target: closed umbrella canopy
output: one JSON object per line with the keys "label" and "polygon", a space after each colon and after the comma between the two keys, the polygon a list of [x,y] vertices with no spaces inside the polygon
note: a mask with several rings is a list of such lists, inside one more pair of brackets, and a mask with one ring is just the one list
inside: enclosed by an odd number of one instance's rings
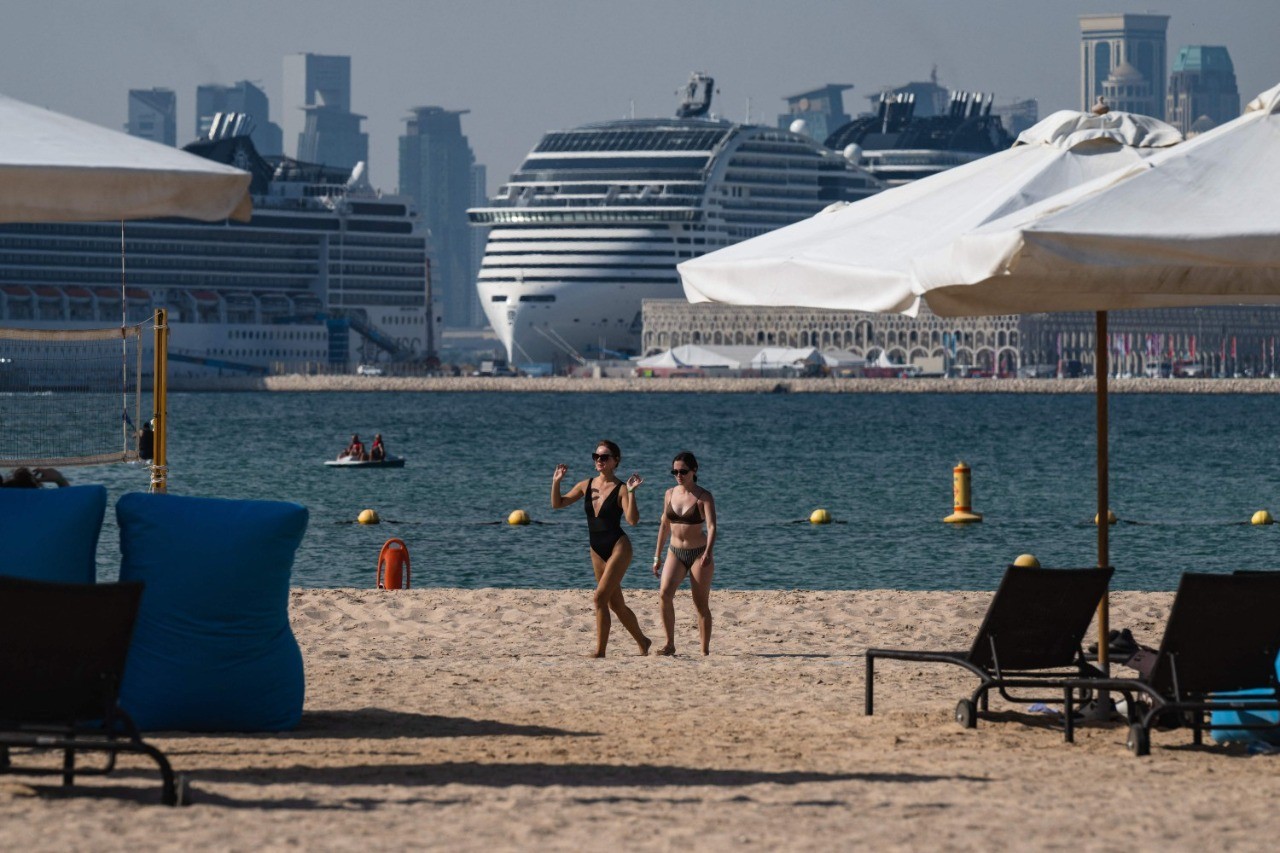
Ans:
{"label": "closed umbrella canopy", "polygon": [[915,266],[916,290],[937,314],[954,315],[1084,310],[1099,311],[1135,308],[1280,302],[1280,85],[1254,99],[1240,117],[1146,160],[1140,167],[1081,186],[965,234],[944,249],[919,258]]}
{"label": "closed umbrella canopy", "polygon": [[960,234],[1093,179],[1132,166],[1161,149],[1182,141],[1177,129],[1152,118],[1122,112],[1100,116],[1060,110],[1024,132],[1010,149],[816,216],[678,265],[688,300],[756,305],[809,307],[842,310],[914,313],[919,303],[910,265],[914,258],[944,246]]}
{"label": "closed umbrella canopy", "polygon": [[247,172],[212,162],[180,150],[124,134],[0,95],[0,222],[107,221],[165,217],[179,217],[208,221],[230,218],[248,221],[252,210]]}

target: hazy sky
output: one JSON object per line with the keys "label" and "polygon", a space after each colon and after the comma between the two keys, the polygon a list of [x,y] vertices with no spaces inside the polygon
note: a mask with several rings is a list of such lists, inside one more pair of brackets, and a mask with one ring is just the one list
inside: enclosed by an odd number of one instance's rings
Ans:
{"label": "hazy sky", "polygon": [[1107,0],[1085,3],[1056,0],[451,0],[7,0],[0,37],[0,92],[120,130],[130,88],[168,87],[177,92],[179,145],[193,138],[195,88],[200,84],[255,80],[271,97],[272,120],[280,124],[282,57],[299,51],[352,56],[353,110],[368,117],[371,179],[381,189],[396,189],[398,140],[408,108],[423,104],[470,110],[462,122],[478,161],[488,166],[491,188],[502,182],[545,131],[625,116],[672,116],[679,88],[695,69],[712,74],[718,86],[713,112],[741,121],[750,102],[752,119],[774,124],[784,96],[829,83],[847,83],[846,111],[855,115],[879,87],[926,79],[934,64],[942,86],[995,93],[997,103],[1028,97],[1038,98],[1042,117],[1057,108],[1079,108],[1079,14],[1124,11],[1169,14],[1169,62],[1183,44],[1226,45],[1233,59],[1243,102],[1280,81],[1280,0]]}

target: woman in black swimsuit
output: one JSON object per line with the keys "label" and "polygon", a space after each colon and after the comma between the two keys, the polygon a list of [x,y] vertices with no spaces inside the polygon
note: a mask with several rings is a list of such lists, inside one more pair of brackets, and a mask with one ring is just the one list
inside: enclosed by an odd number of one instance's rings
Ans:
{"label": "woman in black swimsuit", "polygon": [[644,635],[632,610],[626,604],[620,586],[632,557],[632,545],[620,526],[623,515],[633,527],[639,522],[638,509],[633,493],[644,480],[637,474],[632,474],[624,484],[614,475],[620,462],[620,449],[612,441],[600,441],[592,457],[598,476],[578,483],[565,494],[560,494],[561,482],[567,471],[567,464],[558,464],[553,474],[550,505],[556,510],[572,504],[586,495],[585,509],[589,528],[590,554],[597,583],[594,595],[597,629],[597,647],[593,657],[605,657],[611,624],[610,609],[614,612],[638,644],[642,655],[647,654],[652,641]]}
{"label": "woman in black swimsuit", "polygon": [[[675,653],[674,630],[674,594],[687,573],[690,579],[692,597],[698,613],[702,653],[708,655],[712,626],[712,617],[709,607],[709,595],[714,572],[713,548],[716,537],[716,516],[714,500],[710,492],[696,484],[698,464],[693,454],[683,450],[674,459],[671,472],[677,484],[666,492],[653,567],[654,575],[661,578],[661,610],[667,641],[659,654],[670,655]],[[662,563],[662,548],[669,535],[670,545],[664,567]]]}

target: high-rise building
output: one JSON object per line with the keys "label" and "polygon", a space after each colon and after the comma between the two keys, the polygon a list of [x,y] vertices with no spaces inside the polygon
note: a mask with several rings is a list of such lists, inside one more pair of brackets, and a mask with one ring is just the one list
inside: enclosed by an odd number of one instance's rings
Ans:
{"label": "high-rise building", "polygon": [[399,185],[401,194],[416,198],[422,220],[430,230],[436,262],[433,266],[433,289],[442,299],[446,327],[468,327],[477,325],[479,305],[476,289],[476,271],[472,256],[473,239],[467,214],[474,197],[474,155],[461,129],[460,117],[468,111],[450,111],[437,106],[415,107],[406,121],[406,133],[399,138]]}
{"label": "high-rise building", "polygon": [[1150,116],[1159,116],[1163,114],[1163,110],[1159,108],[1155,97],[1153,83],[1127,61],[1123,61],[1112,68],[1110,75],[1102,83],[1102,95],[1109,109]]}
{"label": "high-rise building", "polygon": [[1169,83],[1165,119],[1187,135],[1200,120],[1206,118],[1215,125],[1234,119],[1240,114],[1240,99],[1232,61],[1225,46],[1182,46],[1175,60]]}
{"label": "high-rise building", "polygon": [[368,136],[360,130],[360,123],[365,117],[351,112],[351,57],[302,53],[284,57],[283,91],[284,105],[282,121],[286,153],[304,161],[318,163],[337,168],[352,168],[356,163],[368,160]]}
{"label": "high-rise building", "polygon": [[216,115],[234,113],[248,116],[252,122],[251,138],[257,151],[264,156],[277,156],[283,154],[283,132],[280,126],[269,120],[269,99],[262,89],[249,81],[243,80],[231,86],[212,84],[198,86],[196,95],[195,138],[200,139],[206,138]]}
{"label": "high-rise building", "polygon": [[777,128],[790,129],[796,121],[804,121],[802,132],[819,142],[823,141],[836,129],[847,123],[851,118],[845,113],[842,92],[854,88],[847,84],[828,84],[823,87],[785,97],[788,112],[778,115]]}
{"label": "high-rise building", "polygon": [[[472,275],[473,282],[478,279],[490,229],[486,226],[471,226],[470,230],[472,237],[471,247]],[[487,183],[487,167],[482,164],[474,164],[471,170],[472,180],[471,207],[483,207],[488,201]],[[473,303],[473,312],[472,325],[479,327],[487,325],[487,319],[477,296]]]}
{"label": "high-rise building", "polygon": [[[1156,14],[1118,14],[1081,15],[1082,53],[1081,109],[1088,111],[1096,102],[1098,97],[1106,95],[1104,86],[1122,64],[1127,63],[1140,76],[1141,81],[1126,69],[1122,69],[1115,83],[1129,93],[1126,97],[1151,99],[1152,109],[1141,111],[1162,119],[1164,114],[1167,60],[1166,35],[1169,16]],[[1144,82],[1150,89],[1145,96],[1137,93]],[[1108,103],[1114,108],[1121,109],[1117,104]]]}
{"label": "high-rise building", "polygon": [[171,146],[176,146],[177,142],[176,136],[177,118],[176,96],[173,90],[164,88],[154,88],[149,90],[131,89],[128,94],[128,120],[125,128],[128,134]]}

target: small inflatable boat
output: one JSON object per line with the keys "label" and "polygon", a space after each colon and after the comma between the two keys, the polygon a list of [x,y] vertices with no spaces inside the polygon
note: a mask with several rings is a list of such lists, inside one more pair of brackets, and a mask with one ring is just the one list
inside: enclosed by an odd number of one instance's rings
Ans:
{"label": "small inflatable boat", "polygon": [[326,466],[338,468],[403,468],[405,463],[404,458],[389,456],[381,460],[366,460],[344,456],[337,459],[324,461]]}

